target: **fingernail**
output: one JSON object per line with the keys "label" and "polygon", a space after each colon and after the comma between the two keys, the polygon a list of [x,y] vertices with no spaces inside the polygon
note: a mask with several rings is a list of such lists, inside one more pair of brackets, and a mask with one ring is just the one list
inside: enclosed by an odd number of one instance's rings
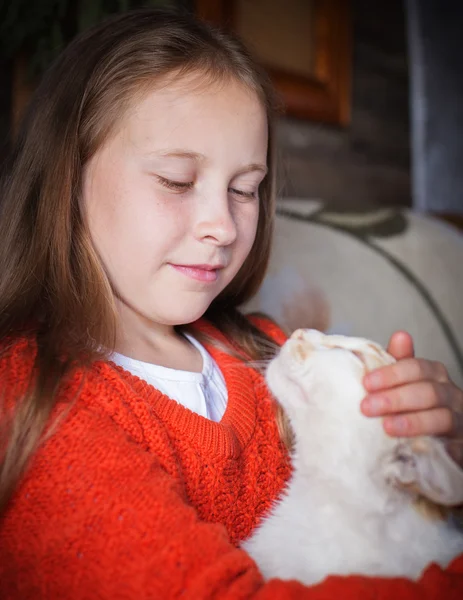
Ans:
{"label": "fingernail", "polygon": [[383,413],[386,406],[386,402],[385,398],[378,396],[371,396],[366,398],[363,403],[363,407],[368,414],[372,416],[377,416]]}

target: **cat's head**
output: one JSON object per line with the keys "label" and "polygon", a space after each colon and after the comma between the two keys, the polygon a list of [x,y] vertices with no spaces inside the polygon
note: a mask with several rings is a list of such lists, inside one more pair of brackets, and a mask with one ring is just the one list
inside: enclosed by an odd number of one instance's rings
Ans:
{"label": "cat's head", "polygon": [[268,367],[267,378],[270,389],[287,414],[296,439],[296,448],[302,459],[323,470],[335,472],[337,477],[361,481],[373,481],[426,498],[443,505],[455,505],[463,503],[463,477],[457,465],[449,458],[441,440],[427,437],[410,439],[389,437],[383,430],[381,419],[365,417],[360,410],[360,403],[366,394],[362,381],[368,371],[396,361],[380,346],[366,339],[324,334],[315,330],[302,329],[294,332]]}

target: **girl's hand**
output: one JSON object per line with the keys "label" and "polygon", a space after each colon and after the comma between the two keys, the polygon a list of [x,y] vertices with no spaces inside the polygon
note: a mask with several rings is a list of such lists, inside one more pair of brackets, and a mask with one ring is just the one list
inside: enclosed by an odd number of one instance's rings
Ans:
{"label": "girl's hand", "polygon": [[412,337],[406,332],[400,331],[393,334],[388,344],[388,352],[397,359],[397,363],[376,369],[366,375],[363,382],[368,394],[362,402],[361,409],[366,416],[384,416],[383,425],[386,432],[392,436],[402,437],[426,435],[446,436],[448,452],[459,465],[463,466],[463,391],[452,383],[443,364],[428,360],[415,358]]}

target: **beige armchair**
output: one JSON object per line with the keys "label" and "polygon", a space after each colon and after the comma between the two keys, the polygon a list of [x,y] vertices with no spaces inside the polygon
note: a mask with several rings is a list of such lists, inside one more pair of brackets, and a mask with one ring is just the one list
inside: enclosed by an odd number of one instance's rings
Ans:
{"label": "beige armchair", "polygon": [[446,365],[454,382],[463,387],[463,235],[455,228],[434,218],[395,208],[353,214],[330,212],[322,203],[305,200],[285,199],[279,203],[274,245],[268,274],[260,291],[246,309],[264,311],[290,330],[300,327],[312,327],[331,332],[367,337],[385,345],[393,331],[404,328],[414,336],[416,355],[441,361]]}

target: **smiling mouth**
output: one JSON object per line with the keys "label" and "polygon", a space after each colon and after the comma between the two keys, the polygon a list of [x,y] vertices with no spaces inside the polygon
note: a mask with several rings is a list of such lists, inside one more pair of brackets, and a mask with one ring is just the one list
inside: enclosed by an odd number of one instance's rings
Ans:
{"label": "smiling mouth", "polygon": [[179,272],[188,277],[195,280],[208,283],[212,283],[217,281],[219,274],[220,270],[225,267],[222,265],[181,265],[171,264],[171,266]]}

